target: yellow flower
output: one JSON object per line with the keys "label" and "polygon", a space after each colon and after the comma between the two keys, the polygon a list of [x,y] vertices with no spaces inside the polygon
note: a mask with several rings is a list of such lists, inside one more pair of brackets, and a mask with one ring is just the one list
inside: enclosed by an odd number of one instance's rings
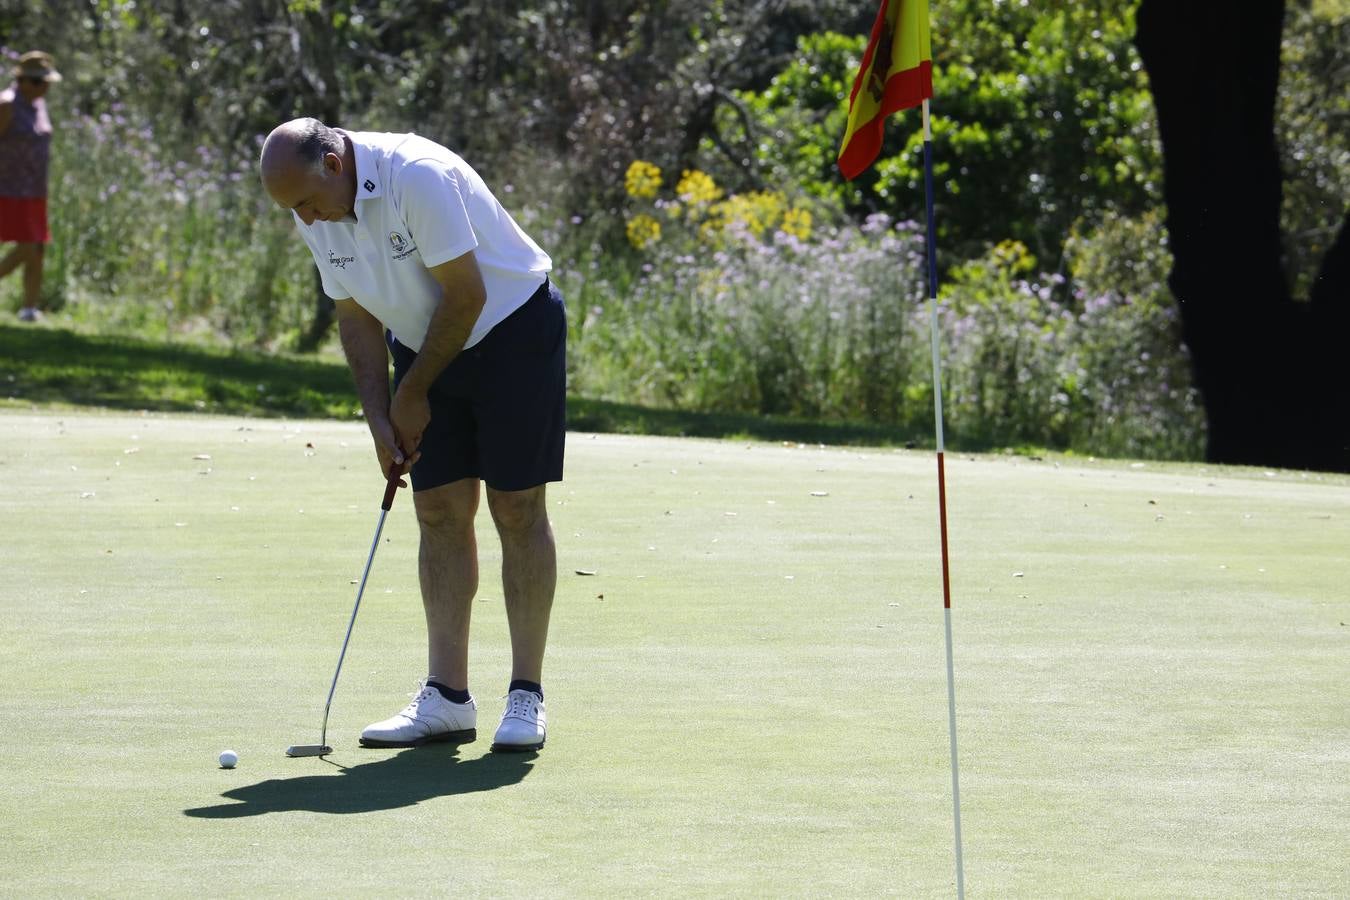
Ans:
{"label": "yellow flower", "polygon": [[683,175],[676,188],[678,198],[688,204],[710,204],[720,199],[723,193],[710,176],[699,170],[684,170]]}
{"label": "yellow flower", "polygon": [[1004,240],[993,249],[993,256],[995,261],[1012,274],[1026,273],[1032,271],[1036,265],[1036,259],[1025,245],[1015,240]]}
{"label": "yellow flower", "polygon": [[645,161],[637,160],[630,165],[625,176],[625,185],[627,193],[631,196],[637,198],[650,198],[655,196],[661,187],[661,171],[659,167]]}
{"label": "yellow flower", "polygon": [[810,236],[812,221],[811,213],[807,209],[798,208],[788,209],[784,215],[780,230],[801,240],[807,240]]}
{"label": "yellow flower", "polygon": [[647,214],[639,214],[630,219],[626,226],[627,239],[637,249],[641,250],[661,239],[661,225],[657,220]]}
{"label": "yellow flower", "polygon": [[784,196],[780,193],[770,192],[749,192],[730,196],[727,200],[717,204],[711,210],[716,220],[716,227],[743,226],[752,236],[761,237],[766,230],[774,228],[782,217],[785,204]]}

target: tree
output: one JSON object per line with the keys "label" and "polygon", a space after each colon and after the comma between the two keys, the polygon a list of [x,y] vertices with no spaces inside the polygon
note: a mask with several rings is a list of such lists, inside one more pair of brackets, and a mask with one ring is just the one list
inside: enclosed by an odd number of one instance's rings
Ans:
{"label": "tree", "polygon": [[1250,4],[1238,15],[1230,3],[1143,0],[1138,15],[1136,41],[1149,75],[1163,143],[1167,222],[1174,262],[1169,282],[1180,307],[1208,422],[1208,459],[1217,462],[1350,471],[1350,417],[1346,413],[1350,373],[1343,360],[1345,338],[1350,334],[1350,243],[1345,225],[1322,261],[1320,275],[1306,300],[1293,296],[1283,262],[1281,224],[1282,176],[1275,127],[1285,2],[1274,0]]}
{"label": "tree", "polygon": [[[947,258],[976,258],[989,246],[1010,238],[1024,243],[1048,269],[1058,267],[1065,238],[1074,228],[1088,228],[1116,215],[1139,215],[1157,203],[1160,175],[1157,142],[1146,81],[1131,43],[1133,0],[1100,0],[1094,3],[992,4],[978,0],[953,0],[933,8],[935,178],[938,184],[940,246]],[[832,32],[803,37],[789,61],[763,90],[739,92],[740,109],[725,108],[711,137],[717,149],[736,147],[774,185],[788,184],[843,205],[857,217],[879,210],[901,219],[923,219],[921,132],[917,111],[889,125],[878,163],[851,183],[842,183],[834,160],[845,125],[847,101],[866,41],[866,30],[844,31],[841,23]]]}

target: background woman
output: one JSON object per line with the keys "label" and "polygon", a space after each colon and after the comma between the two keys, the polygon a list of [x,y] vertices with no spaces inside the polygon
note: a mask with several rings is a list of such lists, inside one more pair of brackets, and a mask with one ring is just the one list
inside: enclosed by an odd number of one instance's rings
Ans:
{"label": "background woman", "polygon": [[0,242],[12,242],[18,245],[0,260],[0,279],[19,268],[23,269],[24,299],[19,316],[22,321],[38,321],[40,315],[43,257],[50,235],[47,219],[47,188],[52,128],[44,98],[50,84],[62,80],[49,55],[38,50],[23,55],[14,70],[15,84],[0,92]]}

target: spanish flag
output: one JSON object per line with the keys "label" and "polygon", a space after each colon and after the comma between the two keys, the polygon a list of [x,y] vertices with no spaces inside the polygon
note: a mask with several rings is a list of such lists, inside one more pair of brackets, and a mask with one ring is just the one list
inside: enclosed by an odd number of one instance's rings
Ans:
{"label": "spanish flag", "polygon": [[844,178],[849,181],[863,172],[874,162],[882,144],[884,120],[892,113],[918,105],[933,95],[928,7],[927,0],[883,0],[850,95],[847,130],[838,157],[838,166]]}

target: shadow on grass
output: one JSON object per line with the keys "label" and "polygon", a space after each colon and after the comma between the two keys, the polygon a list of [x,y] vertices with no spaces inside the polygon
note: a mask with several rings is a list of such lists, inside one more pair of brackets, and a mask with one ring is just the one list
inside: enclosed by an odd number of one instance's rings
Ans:
{"label": "shadow on grass", "polygon": [[[519,783],[531,770],[538,753],[489,753],[479,758],[460,761],[457,746],[434,745],[402,751],[391,757],[340,769],[340,774],[309,775],[269,780],[227,791],[221,796],[236,802],[183,810],[190,818],[227,819],[294,811],[340,814],[364,813],[412,806],[437,797],[486,791]],[[296,766],[313,766],[313,761],[296,761]]]}
{"label": "shadow on grass", "polygon": [[933,437],[893,426],[863,423],[825,422],[773,416],[670,410],[579,398],[568,398],[568,430],[684,437],[729,438],[843,445],[892,446],[916,447],[932,444]]}
{"label": "shadow on grass", "polygon": [[[132,337],[93,335],[55,327],[19,327],[0,323],[0,406],[86,407],[271,417],[350,419],[360,409],[350,373],[343,362],[146,340]],[[679,437],[729,438],[843,445],[898,446],[932,446],[932,432],[865,423],[825,422],[763,415],[683,411],[572,397],[567,400],[569,430]]]}
{"label": "shadow on grass", "polygon": [[30,403],[167,411],[200,411],[242,415],[350,418],[357,404],[351,377],[344,364],[262,353],[158,342],[122,336],[89,335],[59,328],[0,326],[0,396]]}

